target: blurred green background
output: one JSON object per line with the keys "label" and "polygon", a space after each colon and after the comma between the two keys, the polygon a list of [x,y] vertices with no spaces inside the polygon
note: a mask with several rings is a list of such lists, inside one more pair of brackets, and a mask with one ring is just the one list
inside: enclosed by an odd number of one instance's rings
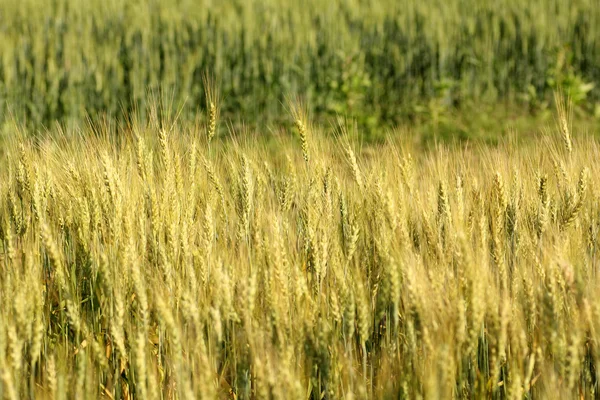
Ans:
{"label": "blurred green background", "polygon": [[578,111],[592,119],[600,116],[600,11],[598,0],[541,0],[525,2],[518,0],[326,0],[237,0],[233,1],[187,0],[1,0],[0,9],[0,122],[12,118],[31,126],[48,126],[56,121],[73,125],[100,116],[123,118],[135,110],[142,116],[158,92],[166,94],[175,107],[183,106],[182,118],[193,119],[206,107],[202,77],[207,71],[215,77],[221,94],[221,116],[263,125],[286,118],[285,97],[300,95],[310,107],[311,115],[318,120],[338,115],[354,118],[366,133],[384,127],[421,122],[437,127],[456,121],[471,121],[469,115],[501,109],[506,114],[543,116],[556,89],[570,96]]}

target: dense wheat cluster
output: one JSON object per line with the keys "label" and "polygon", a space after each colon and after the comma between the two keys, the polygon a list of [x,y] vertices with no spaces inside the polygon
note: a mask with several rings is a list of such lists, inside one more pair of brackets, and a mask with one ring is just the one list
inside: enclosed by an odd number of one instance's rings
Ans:
{"label": "dense wheat cluster", "polygon": [[0,128],[8,111],[33,124],[50,124],[56,119],[68,122],[84,120],[88,114],[105,113],[120,118],[122,110],[143,109],[153,102],[147,91],[163,89],[173,93],[177,103],[186,103],[185,115],[193,117],[198,107],[206,107],[201,75],[208,69],[218,75],[222,93],[227,100],[223,114],[243,117],[247,123],[282,117],[281,97],[288,94],[308,96],[314,112],[327,115],[348,114],[371,128],[403,122],[407,116],[432,115],[473,102],[522,101],[526,109],[538,110],[555,89],[562,89],[593,112],[600,97],[600,68],[600,8],[597,0],[399,0],[148,0],[1,0],[0,5]]}
{"label": "dense wheat cluster", "polygon": [[118,143],[110,132],[54,135],[54,140],[12,140],[0,164],[0,398],[212,399],[217,398],[293,399],[436,398],[593,398],[598,396],[600,311],[598,268],[600,196],[596,178],[600,172],[600,147],[595,139],[573,136],[562,111],[556,131],[548,130],[545,139],[517,147],[509,142],[497,147],[416,149],[394,137],[385,145],[361,150],[342,125],[334,136],[298,118],[292,135],[281,136],[275,152],[243,136],[225,141],[210,134],[213,128],[155,121],[122,129]]}
{"label": "dense wheat cluster", "polygon": [[[600,8],[597,0],[302,0],[0,0],[0,400],[33,399],[257,399],[291,400],[384,399],[600,399],[600,260],[600,141],[581,127],[597,130],[600,119]],[[555,126],[549,127],[555,105]],[[575,115],[583,125],[571,125]]]}

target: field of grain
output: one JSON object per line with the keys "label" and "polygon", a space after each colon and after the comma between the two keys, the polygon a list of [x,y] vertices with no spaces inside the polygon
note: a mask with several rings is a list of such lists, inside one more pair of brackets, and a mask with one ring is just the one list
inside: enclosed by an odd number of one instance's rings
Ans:
{"label": "field of grain", "polygon": [[600,145],[594,138],[571,132],[567,108],[558,100],[557,127],[545,130],[542,139],[518,145],[510,139],[496,146],[443,146],[424,151],[392,134],[385,145],[361,147],[354,138],[350,121],[325,129],[311,122],[302,108],[291,107],[294,129],[277,137],[277,147],[265,147],[258,134],[247,130],[225,138],[214,136],[215,123],[191,125],[150,111],[150,122],[121,127],[117,136],[109,125],[77,131],[56,130],[33,140],[16,127],[0,164],[0,394],[1,398],[234,399],[597,398],[600,361],[599,239],[600,221]]}
{"label": "field of grain", "polygon": [[600,399],[600,141],[600,7],[596,0],[131,0],[0,0],[0,400],[37,399],[175,400],[554,399]]}
{"label": "field of grain", "polygon": [[374,130],[383,124],[392,126],[408,118],[435,117],[446,110],[471,104],[517,102],[524,111],[539,112],[557,88],[570,95],[576,104],[600,115],[600,88],[595,85],[600,79],[600,9],[596,0],[483,0],[307,0],[299,1],[275,0],[4,0],[0,2],[0,124],[11,114],[31,124],[52,125],[55,120],[72,123],[100,113],[124,118],[135,109],[141,112],[154,102],[148,92],[163,90],[172,93],[176,104],[185,104],[184,114],[193,120],[198,109],[205,108],[202,76],[207,70],[217,76],[224,99],[224,114],[252,123],[283,119],[282,98],[288,94],[306,97],[314,114],[330,116],[347,115],[357,120],[364,129]]}

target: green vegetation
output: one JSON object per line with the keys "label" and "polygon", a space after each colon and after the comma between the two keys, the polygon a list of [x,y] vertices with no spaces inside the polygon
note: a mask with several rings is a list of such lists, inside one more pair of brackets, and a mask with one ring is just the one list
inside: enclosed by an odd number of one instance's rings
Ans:
{"label": "green vegetation", "polygon": [[596,0],[485,1],[475,0],[374,0],[291,1],[275,0],[202,1],[138,0],[3,0],[0,5],[0,113],[9,112],[35,126],[52,124],[54,120],[79,123],[88,115],[128,116],[135,107],[140,113],[153,102],[149,94],[160,90],[173,94],[174,104],[186,104],[183,115],[192,120],[198,108],[205,109],[202,75],[208,71],[216,76],[222,94],[225,117],[244,115],[245,122],[262,124],[281,118],[283,95],[305,96],[314,116],[343,115],[353,117],[368,132],[414,118],[435,119],[448,110],[487,103],[509,102],[533,112],[543,109],[553,90],[561,89],[590,112],[599,111],[600,90],[593,85],[600,80],[600,9]]}

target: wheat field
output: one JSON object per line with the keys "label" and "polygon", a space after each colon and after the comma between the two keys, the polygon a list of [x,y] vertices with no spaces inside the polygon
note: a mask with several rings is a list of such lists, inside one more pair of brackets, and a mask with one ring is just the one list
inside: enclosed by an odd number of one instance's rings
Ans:
{"label": "wheat field", "polygon": [[10,114],[33,125],[52,125],[55,120],[73,124],[99,112],[121,118],[121,111],[143,110],[153,102],[148,90],[165,90],[174,95],[177,104],[186,102],[185,114],[193,117],[198,108],[206,108],[201,76],[207,70],[218,76],[220,90],[229,101],[223,104],[225,113],[233,118],[240,116],[248,123],[282,118],[281,99],[287,94],[307,96],[313,112],[331,117],[338,114],[349,115],[374,131],[382,125],[393,126],[422,115],[436,115],[454,107],[511,101],[528,110],[539,111],[555,89],[565,91],[581,106],[600,115],[600,8],[597,0],[492,0],[327,0],[227,0],[1,0],[0,5],[0,128]]}
{"label": "wheat field", "polygon": [[218,113],[214,108],[206,125],[156,117],[124,127],[99,126],[31,138],[16,127],[0,161],[0,392],[2,398],[208,399],[587,398],[598,398],[600,310],[598,267],[600,216],[600,146],[595,138],[571,131],[568,108],[558,100],[557,125],[530,142],[507,140],[499,145],[439,146],[428,151],[392,134],[386,144],[362,147],[354,138],[352,124],[340,121],[329,128],[314,125],[301,107],[292,107],[293,128],[276,136],[277,146],[268,147],[250,130],[226,137],[215,135]]}

